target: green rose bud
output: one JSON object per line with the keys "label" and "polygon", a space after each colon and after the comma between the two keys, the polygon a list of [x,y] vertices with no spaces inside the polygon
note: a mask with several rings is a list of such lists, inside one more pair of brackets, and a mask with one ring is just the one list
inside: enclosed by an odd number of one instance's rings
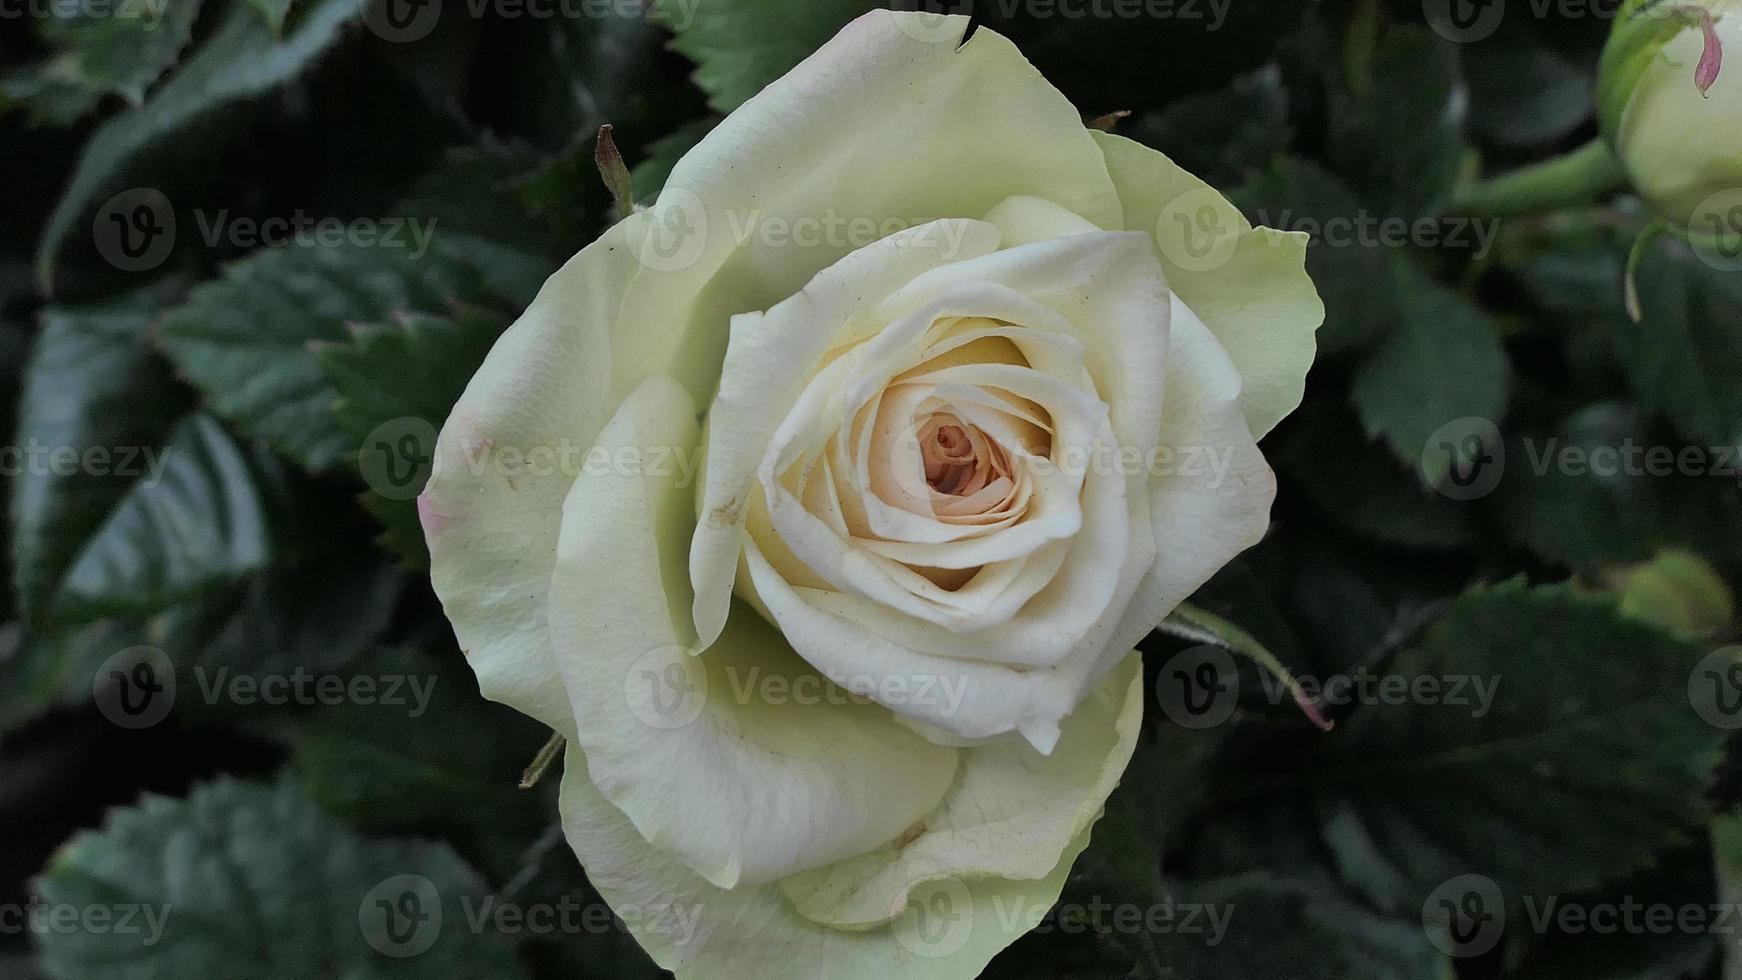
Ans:
{"label": "green rose bud", "polygon": [[1735,125],[1742,110],[1742,69],[1724,67],[1724,54],[1742,50],[1742,0],[1629,0],[1617,18],[1603,57],[1598,87],[1598,107],[1603,131],[1637,190],[1660,215],[1701,243],[1742,238],[1742,130]]}

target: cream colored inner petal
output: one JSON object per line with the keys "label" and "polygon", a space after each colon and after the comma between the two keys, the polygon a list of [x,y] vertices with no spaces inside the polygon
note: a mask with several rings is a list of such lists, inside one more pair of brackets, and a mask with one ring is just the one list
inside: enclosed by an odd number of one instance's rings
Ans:
{"label": "cream colored inner petal", "polygon": [[[1082,523],[1083,473],[1054,459],[1060,449],[1090,447],[1108,414],[1085,370],[1083,344],[1041,313],[1035,327],[991,316],[962,315],[962,303],[939,303],[857,343],[832,349],[769,448],[759,479],[767,498],[749,522],[748,532],[789,580],[870,598],[955,632],[978,630],[1008,620],[1051,579]],[[987,294],[1002,308],[1022,315],[1032,311],[997,291]]]}

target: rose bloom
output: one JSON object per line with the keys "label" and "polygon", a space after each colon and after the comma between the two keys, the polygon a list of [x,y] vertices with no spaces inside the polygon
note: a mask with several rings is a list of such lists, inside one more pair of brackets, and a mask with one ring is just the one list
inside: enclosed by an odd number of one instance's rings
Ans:
{"label": "rose bloom", "polygon": [[421,509],[436,588],[484,691],[568,738],[560,806],[568,840],[594,883],[661,967],[693,978],[971,977],[1048,911],[1135,747],[1144,699],[1136,642],[1266,528],[1276,483],[1255,441],[1299,403],[1323,308],[1303,267],[1305,236],[1252,228],[1220,195],[1152,149],[1091,129],[1005,38],[982,28],[964,44],[965,18],[871,12],[727,118],[676,166],[656,204],[621,221],[562,268],[496,345],[444,426]]}
{"label": "rose bloom", "polygon": [[[1742,118],[1742,65],[1724,63],[1742,57],[1742,0],[1706,0],[1654,4],[1633,0],[1615,21],[1603,59],[1598,89],[1600,117],[1605,131],[1634,187],[1659,215],[1702,240],[1736,241],[1742,232]],[[1710,37],[1699,23],[1702,12],[1711,18]]]}

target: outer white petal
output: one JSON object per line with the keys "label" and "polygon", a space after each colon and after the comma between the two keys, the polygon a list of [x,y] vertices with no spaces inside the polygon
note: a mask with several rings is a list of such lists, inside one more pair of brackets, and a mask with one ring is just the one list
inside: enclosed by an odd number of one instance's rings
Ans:
{"label": "outer white petal", "polygon": [[498,341],[456,405],[437,442],[431,478],[420,501],[420,512],[431,555],[431,580],[486,697],[509,704],[567,735],[573,732],[571,715],[551,651],[544,611],[563,503],[577,474],[571,469],[529,471],[523,462],[531,453],[572,449],[583,454],[616,407],[608,390],[612,353],[609,339],[624,289],[637,268],[624,244],[639,217],[616,227],[576,255],[546,283],[533,303]]}
{"label": "outer white petal", "polygon": [[1049,874],[1074,840],[1094,823],[1128,763],[1139,735],[1145,689],[1139,655],[1133,654],[1066,721],[1057,747],[1051,755],[1042,755],[1025,742],[1006,740],[965,751],[961,776],[937,811],[925,818],[923,829],[868,854],[784,879],[779,885],[807,918],[843,928],[863,928],[890,920],[905,912],[908,892],[927,881],[954,878],[1040,879]]}
{"label": "outer white petal", "polygon": [[1190,308],[1176,299],[1174,303],[1162,445],[1173,453],[1166,471],[1152,475],[1149,492],[1157,561],[1142,582],[1114,642],[1133,645],[1228,562],[1264,537],[1276,491],[1275,477],[1255,443],[1240,407],[1240,376],[1228,354]]}
{"label": "outer white petal", "polygon": [[1155,150],[1116,135],[1094,132],[1121,198],[1128,229],[1151,233],[1172,291],[1200,316],[1229,354],[1245,383],[1242,404],[1252,433],[1260,438],[1301,402],[1306,375],[1316,353],[1315,333],[1325,317],[1322,303],[1304,267],[1307,234],[1251,227],[1239,211],[1215,190]]}
{"label": "outer white petal", "polygon": [[[894,838],[937,805],[955,774],[956,750],[936,746],[903,728],[875,705],[829,703],[820,682],[802,699],[788,686],[768,697],[763,681],[813,675],[759,617],[736,616],[707,658],[692,658],[686,562],[693,525],[691,498],[675,472],[636,472],[586,471],[576,482],[563,508],[548,616],[558,661],[574,710],[576,743],[587,752],[595,784],[648,839],[721,887],[756,884],[863,852]],[[696,445],[700,435],[688,393],[671,380],[654,376],[628,397],[597,440],[608,458]]]}
{"label": "outer white petal", "polygon": [[902,916],[887,926],[858,932],[835,929],[807,920],[777,886],[746,886],[731,890],[718,889],[645,841],[591,783],[584,754],[570,746],[562,785],[561,808],[566,836],[593,883],[656,962],[682,980],[956,980],[976,976],[995,955],[1038,924],[1058,898],[1074,861],[1089,842],[1087,831],[1071,842],[1049,874],[1037,880],[974,879],[931,882],[914,891]]}
{"label": "outer white petal", "polygon": [[[1013,194],[1045,198],[1108,230],[1124,227],[1120,203],[1099,151],[1074,108],[1006,39],[983,27],[958,48],[968,18],[920,19],[878,10],[851,23],[816,53],[733,112],[677,164],[650,213],[657,228],[681,230],[667,246],[645,252],[655,273],[633,283],[615,341],[622,350],[615,387],[620,395],[647,372],[671,372],[703,403],[717,380],[731,314],[764,309],[797,292],[811,277],[871,237],[940,218],[982,215]],[[787,231],[812,228],[809,247]]]}

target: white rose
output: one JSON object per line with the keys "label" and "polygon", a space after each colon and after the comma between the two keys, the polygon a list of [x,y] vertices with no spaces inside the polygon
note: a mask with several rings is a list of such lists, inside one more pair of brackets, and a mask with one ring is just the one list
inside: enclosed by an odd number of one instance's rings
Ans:
{"label": "white rose", "polygon": [[966,20],[873,12],[727,118],[675,168],[656,205],[621,222],[567,264],[498,343],[446,423],[422,509],[436,587],[486,694],[544,721],[570,741],[561,799],[569,840],[592,879],[659,964],[686,978],[970,977],[1052,905],[1132,751],[1143,704],[1136,642],[1266,528],[1275,481],[1254,441],[1299,403],[1323,308],[1303,268],[1305,236],[1251,228],[1221,196],[1149,148],[1084,128],[1076,111],[1005,39],[983,28],[958,49]]}
{"label": "white rose", "polygon": [[1742,55],[1742,0],[1702,0],[1678,3],[1631,1],[1618,17],[1605,50],[1599,83],[1598,100],[1603,128],[1633,185],[1660,215],[1702,239],[1742,240],[1742,114],[1742,70],[1722,62]]}

